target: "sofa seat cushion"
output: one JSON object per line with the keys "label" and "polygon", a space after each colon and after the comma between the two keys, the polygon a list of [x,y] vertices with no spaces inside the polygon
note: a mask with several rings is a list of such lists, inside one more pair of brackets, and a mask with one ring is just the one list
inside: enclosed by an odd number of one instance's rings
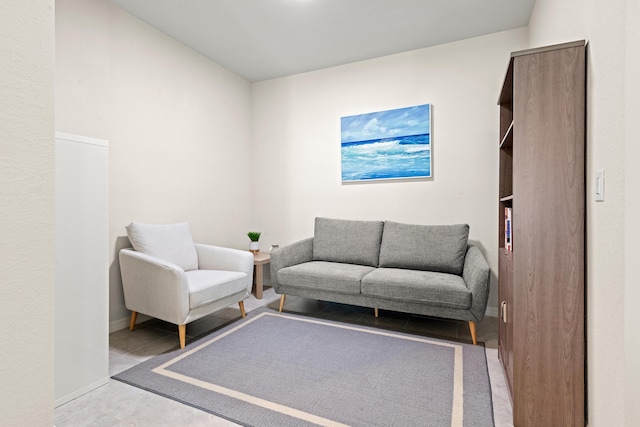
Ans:
{"label": "sofa seat cushion", "polygon": [[312,261],[285,268],[279,270],[277,279],[280,285],[291,286],[300,288],[317,289],[348,294],[360,294],[361,281],[364,276],[371,272],[375,268],[361,265],[339,263],[322,261]]}
{"label": "sofa seat cushion", "polygon": [[246,273],[233,271],[215,270],[194,270],[186,272],[189,289],[189,304],[191,309],[206,305],[239,292],[247,291]]}
{"label": "sofa seat cushion", "polygon": [[378,266],[383,227],[383,221],[360,221],[323,218],[316,218],[315,222],[313,246],[313,260],[355,264],[376,267]]}
{"label": "sofa seat cushion", "polygon": [[362,281],[361,289],[363,295],[393,300],[423,303],[438,306],[460,309],[467,309],[471,308],[472,296],[471,292],[466,286],[461,276],[451,274],[435,272],[389,268],[379,268],[365,276]]}
{"label": "sofa seat cushion", "polygon": [[467,247],[469,228],[467,224],[445,225],[417,225],[405,224],[387,221],[384,225],[380,253],[379,266],[389,268],[402,268],[449,273],[460,275],[462,274]]}

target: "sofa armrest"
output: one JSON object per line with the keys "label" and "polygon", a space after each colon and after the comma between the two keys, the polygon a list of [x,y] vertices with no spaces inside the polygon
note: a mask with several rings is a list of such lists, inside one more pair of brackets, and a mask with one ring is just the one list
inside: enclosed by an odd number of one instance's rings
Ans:
{"label": "sofa armrest", "polygon": [[125,305],[127,309],[151,316],[175,324],[184,324],[189,312],[189,291],[187,278],[184,270],[175,264],[129,249],[122,249],[119,253],[119,257],[123,286]]}
{"label": "sofa armrest", "polygon": [[313,260],[313,238],[311,237],[282,247],[271,252],[270,265],[271,281],[275,291],[278,292],[279,288],[279,284],[277,278],[277,272],[281,269]]}
{"label": "sofa armrest", "polygon": [[198,257],[198,268],[201,270],[214,270],[237,271],[246,273],[249,277],[253,275],[254,257],[251,252],[236,249],[196,243],[195,245]]}
{"label": "sofa armrest", "polygon": [[489,265],[480,250],[474,246],[469,246],[465,258],[463,270],[463,279],[467,287],[471,290],[472,296],[472,305],[470,309],[471,312],[479,323],[484,317],[488,300],[490,281],[489,282],[490,270]]}

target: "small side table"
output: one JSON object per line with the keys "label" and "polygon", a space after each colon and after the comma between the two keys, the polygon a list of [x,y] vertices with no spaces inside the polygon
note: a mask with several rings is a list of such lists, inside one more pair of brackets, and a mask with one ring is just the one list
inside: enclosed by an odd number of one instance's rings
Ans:
{"label": "small side table", "polygon": [[270,263],[270,253],[266,252],[260,252],[254,255],[255,276],[256,298],[261,300],[263,297],[263,269],[264,265]]}

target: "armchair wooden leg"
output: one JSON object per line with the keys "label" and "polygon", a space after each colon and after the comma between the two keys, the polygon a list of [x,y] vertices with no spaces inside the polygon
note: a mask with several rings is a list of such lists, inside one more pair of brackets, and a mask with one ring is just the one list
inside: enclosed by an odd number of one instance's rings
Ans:
{"label": "armchair wooden leg", "polygon": [[134,330],[137,317],[138,312],[132,311],[131,315],[130,324],[130,331],[132,331]]}
{"label": "armchair wooden leg", "polygon": [[379,314],[379,311],[377,307],[375,308],[374,309],[374,314],[375,318],[378,318]]}
{"label": "armchair wooden leg", "polygon": [[186,325],[182,324],[184,325],[178,325],[179,337],[180,345],[180,349],[184,349],[185,345],[186,337]]}
{"label": "armchair wooden leg", "polygon": [[471,321],[468,321],[471,334],[473,344],[476,345],[477,345],[476,332],[476,326],[475,322]]}
{"label": "armchair wooden leg", "polygon": [[239,306],[241,314],[241,317],[244,318],[246,317],[246,314],[244,305],[244,301],[239,301]]}
{"label": "armchair wooden leg", "polygon": [[279,312],[282,312],[283,310],[284,305],[286,297],[286,295],[284,294],[282,294],[280,299]]}

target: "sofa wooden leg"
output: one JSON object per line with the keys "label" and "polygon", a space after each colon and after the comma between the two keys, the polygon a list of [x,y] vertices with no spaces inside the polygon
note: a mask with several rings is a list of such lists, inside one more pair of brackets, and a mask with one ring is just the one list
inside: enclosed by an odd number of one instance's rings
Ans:
{"label": "sofa wooden leg", "polygon": [[477,345],[476,332],[476,326],[475,322],[471,321],[469,321],[469,326],[471,334],[473,344],[476,345]]}
{"label": "sofa wooden leg", "polygon": [[286,297],[286,295],[284,294],[282,294],[280,299],[279,312],[282,312],[283,310],[284,305]]}
{"label": "sofa wooden leg", "polygon": [[131,315],[130,324],[130,331],[132,331],[134,330],[137,317],[137,313],[138,314],[136,311],[132,311]]}
{"label": "sofa wooden leg", "polygon": [[244,318],[246,317],[246,314],[244,305],[244,301],[239,301],[239,306],[241,314],[241,317]]}
{"label": "sofa wooden leg", "polygon": [[185,345],[186,337],[186,325],[182,324],[184,325],[178,325],[179,339],[180,345],[180,349],[184,349]]}
{"label": "sofa wooden leg", "polygon": [[376,308],[378,307],[374,308],[374,314],[375,318],[378,318],[379,314],[378,308]]}

